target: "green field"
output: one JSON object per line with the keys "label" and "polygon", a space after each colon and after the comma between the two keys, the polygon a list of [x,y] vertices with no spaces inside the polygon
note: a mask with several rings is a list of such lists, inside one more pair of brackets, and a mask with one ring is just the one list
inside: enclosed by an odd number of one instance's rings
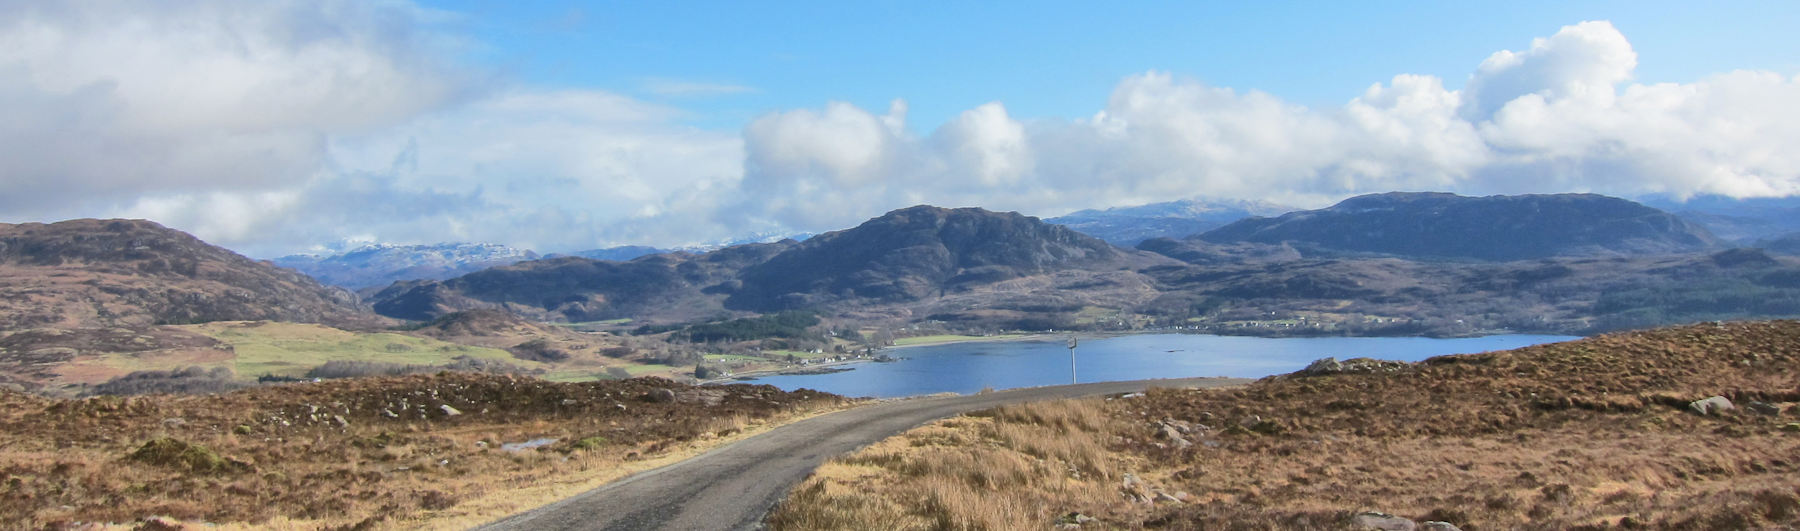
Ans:
{"label": "green field", "polygon": [[946,335],[935,335],[900,338],[894,341],[895,346],[906,346],[971,341],[986,341],[1016,339],[1026,337],[1022,334],[1002,334],[990,336],[976,336],[944,334]]}
{"label": "green field", "polygon": [[237,355],[231,367],[239,378],[254,378],[261,375],[302,376],[310,369],[329,361],[363,361],[423,365],[442,365],[462,356],[500,360],[527,368],[540,368],[541,363],[515,359],[505,350],[454,344],[437,340],[391,333],[356,333],[312,324],[219,322],[179,327],[229,344]]}
{"label": "green field", "polygon": [[787,350],[769,350],[764,352],[767,357],[778,360],[783,360],[790,355],[802,359],[812,359],[834,355],[830,353],[813,353],[801,351]]}
{"label": "green field", "polygon": [[676,367],[658,364],[645,364],[641,365],[626,366],[627,371],[634,376],[647,373],[676,370]]}
{"label": "green field", "polygon": [[549,323],[556,326],[569,327],[573,328],[597,326],[614,326],[628,324],[634,321],[632,318],[620,318],[616,319],[596,321],[565,323]]}

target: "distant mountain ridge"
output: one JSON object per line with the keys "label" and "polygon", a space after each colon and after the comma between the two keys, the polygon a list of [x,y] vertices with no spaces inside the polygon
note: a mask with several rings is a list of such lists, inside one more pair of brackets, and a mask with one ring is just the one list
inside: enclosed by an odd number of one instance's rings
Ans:
{"label": "distant mountain ridge", "polygon": [[815,236],[768,261],[748,268],[742,275],[742,287],[726,301],[727,307],[760,310],[802,308],[839,300],[862,299],[883,302],[916,301],[963,285],[995,282],[1062,269],[1073,269],[1117,263],[1125,254],[1103,240],[1014,212],[999,213],[977,208],[950,209],[921,205],[890,212],[850,229]]}
{"label": "distant mountain ridge", "polygon": [[0,224],[0,331],[39,327],[107,327],[228,320],[272,320],[345,325],[376,320],[350,291],[321,285],[308,276],[205,243],[189,234],[148,221],[80,219],[53,223]]}
{"label": "distant mountain ridge", "polygon": [[975,208],[951,209],[919,206],[894,211],[853,228],[797,241],[739,245],[700,254],[681,252],[647,255],[623,263],[564,256],[480,271],[445,281],[397,284],[374,295],[374,309],[385,315],[408,319],[427,319],[450,312],[480,308],[504,308],[542,318],[584,321],[628,317],[641,318],[713,315],[730,310],[751,311],[817,307],[847,302],[885,304],[917,301],[972,287],[1061,270],[1118,270],[1134,260],[1162,260],[1160,256],[1120,249],[1091,236],[1015,213],[998,213]]}
{"label": "distant mountain ridge", "polygon": [[1721,242],[1703,227],[1662,211],[1623,199],[1591,194],[1565,194],[1470,197],[1444,193],[1395,193],[1356,196],[1324,209],[1294,212],[1274,218],[1250,218],[1198,235],[1198,239],[1217,244],[1239,243],[1288,244],[1310,255],[1349,254],[1377,254],[1422,259],[1469,259],[1502,261],[1600,253],[1636,255],[1701,251],[1717,247]]}
{"label": "distant mountain ridge", "polygon": [[620,246],[565,253],[553,253],[546,258],[552,258],[564,256],[574,256],[598,260],[627,261],[643,256],[665,253],[672,251],[654,247],[630,245],[632,246]]}
{"label": "distant mountain ridge", "polygon": [[1792,233],[1800,232],[1800,197],[1756,198],[1736,198],[1714,195],[1702,195],[1679,201],[1661,197],[1646,198],[1640,201],[1645,205],[1664,210],[1682,218],[1702,225],[1721,239],[1740,245],[1776,238]]}
{"label": "distant mountain ridge", "polygon": [[1205,232],[1251,216],[1276,216],[1296,209],[1263,201],[1188,199],[1129,207],[1116,207],[1100,210],[1088,209],[1044,220],[1050,223],[1062,225],[1122,247],[1132,247],[1143,241],[1160,237],[1179,239]]}
{"label": "distant mountain ridge", "polygon": [[488,268],[540,258],[534,251],[487,243],[444,243],[431,245],[370,244],[344,253],[332,255],[291,255],[271,260],[278,265],[292,268],[307,274],[324,283],[356,290],[385,286],[402,280],[442,280]]}

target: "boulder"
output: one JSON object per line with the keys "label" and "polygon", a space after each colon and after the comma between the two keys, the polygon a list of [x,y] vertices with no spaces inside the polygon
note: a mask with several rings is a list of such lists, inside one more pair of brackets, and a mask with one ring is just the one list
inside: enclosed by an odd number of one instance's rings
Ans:
{"label": "boulder", "polygon": [[1363,512],[1352,517],[1351,524],[1355,527],[1366,529],[1372,529],[1384,531],[1415,531],[1419,528],[1417,523],[1409,519],[1379,512]]}
{"label": "boulder", "polygon": [[1689,403],[1689,408],[1696,413],[1705,416],[1721,415],[1736,408],[1729,400],[1722,396],[1713,396],[1700,400]]}
{"label": "boulder", "polygon": [[1754,413],[1769,416],[1777,416],[1782,412],[1782,408],[1776,405],[1758,401],[1751,401],[1746,404],[1746,409]]}
{"label": "boulder", "polygon": [[663,388],[658,388],[647,393],[644,398],[649,402],[664,403],[673,402],[676,397],[675,392],[669,389]]}
{"label": "boulder", "polygon": [[1461,529],[1453,524],[1447,522],[1437,521],[1428,521],[1421,524],[1421,529],[1429,531],[1461,531]]}
{"label": "boulder", "polygon": [[1177,428],[1168,424],[1161,424],[1157,432],[1160,437],[1168,440],[1178,448],[1187,448],[1192,446],[1191,442],[1185,439]]}
{"label": "boulder", "polygon": [[446,416],[457,416],[462,414],[461,411],[447,404],[444,404],[439,407]]}

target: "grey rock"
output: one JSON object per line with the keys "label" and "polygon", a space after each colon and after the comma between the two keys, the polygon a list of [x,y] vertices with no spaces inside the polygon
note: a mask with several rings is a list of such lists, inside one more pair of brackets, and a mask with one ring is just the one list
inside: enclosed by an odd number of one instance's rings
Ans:
{"label": "grey rock", "polygon": [[1353,516],[1351,520],[1352,525],[1362,528],[1386,531],[1415,531],[1419,528],[1417,523],[1409,519],[1379,512],[1365,512]]}
{"label": "grey rock", "polygon": [[1330,374],[1343,372],[1343,365],[1334,357],[1328,357],[1316,360],[1310,364],[1300,372],[1307,375],[1320,374]]}
{"label": "grey rock", "polygon": [[1447,522],[1437,521],[1426,521],[1421,526],[1422,530],[1433,531],[1461,531],[1461,529],[1453,524]]}
{"label": "grey rock", "polygon": [[1161,424],[1158,430],[1158,436],[1167,440],[1179,448],[1186,448],[1191,447],[1193,443],[1185,439],[1177,428],[1167,424]]}
{"label": "grey rock", "polygon": [[445,405],[440,405],[440,408],[446,416],[457,416],[462,414],[461,411],[447,404],[443,404]]}
{"label": "grey rock", "polygon": [[673,390],[660,388],[651,391],[645,395],[645,399],[652,402],[661,403],[673,402],[676,396]]}
{"label": "grey rock", "polygon": [[1776,405],[1758,401],[1751,401],[1746,404],[1746,409],[1755,413],[1768,416],[1777,416],[1782,412],[1782,408]]}
{"label": "grey rock", "polygon": [[1704,399],[1695,401],[1689,404],[1690,409],[1696,413],[1702,415],[1720,415],[1726,412],[1732,411],[1736,407],[1729,400],[1722,396],[1715,396]]}
{"label": "grey rock", "polygon": [[167,428],[179,428],[185,426],[187,422],[183,417],[172,417],[170,418],[166,418],[161,421],[162,425]]}
{"label": "grey rock", "polygon": [[1179,498],[1162,491],[1155,491],[1154,501],[1161,502],[1179,504],[1185,503]]}

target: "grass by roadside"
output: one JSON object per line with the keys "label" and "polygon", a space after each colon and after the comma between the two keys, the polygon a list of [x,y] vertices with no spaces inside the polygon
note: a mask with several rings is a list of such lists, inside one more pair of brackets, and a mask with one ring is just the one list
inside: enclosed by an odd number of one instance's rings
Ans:
{"label": "grass by roadside", "polygon": [[[767,522],[775,529],[1018,529],[1084,522],[1083,528],[1260,529],[1349,529],[1356,514],[1374,510],[1418,521],[1447,521],[1465,530],[1521,528],[1611,528],[1729,529],[1790,527],[1800,523],[1800,386],[1800,322],[1701,324],[1608,336],[1506,352],[1437,358],[1416,364],[1351,364],[1349,370],[1269,378],[1243,388],[1220,390],[1154,390],[1141,396],[1054,402],[1004,408],[934,423],[836,460],[794,490]],[[1719,416],[1689,412],[1689,401],[1716,395],[1728,397],[1739,408]]]}

